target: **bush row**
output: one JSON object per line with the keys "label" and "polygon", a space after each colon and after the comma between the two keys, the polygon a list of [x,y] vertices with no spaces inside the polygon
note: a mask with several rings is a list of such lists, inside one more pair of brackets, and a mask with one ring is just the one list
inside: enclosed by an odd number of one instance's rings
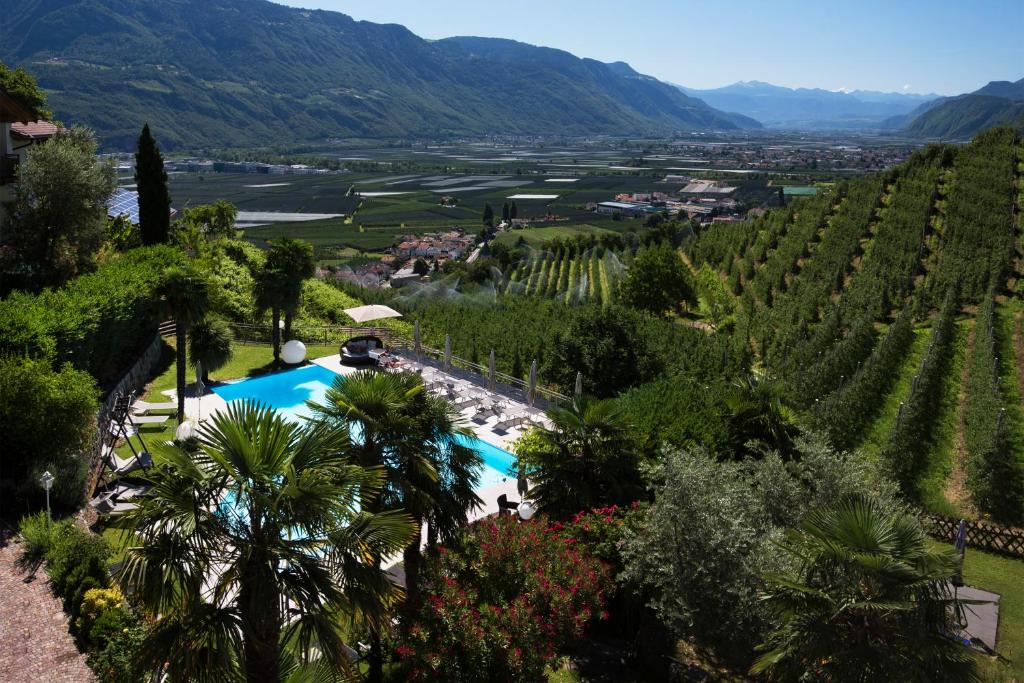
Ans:
{"label": "bush row", "polygon": [[964,410],[964,442],[968,452],[968,486],[975,504],[1002,524],[1018,524],[1024,514],[1024,485],[1015,449],[1008,443],[1006,425],[1006,410],[1000,389],[999,364],[996,354],[997,342],[994,321],[994,290],[991,289],[978,310],[975,324],[973,345],[968,361],[965,405]]}
{"label": "bush row", "polygon": [[927,348],[909,392],[900,407],[896,420],[882,449],[883,462],[887,463],[905,495],[915,498],[917,481],[926,464],[931,442],[931,434],[937,414],[935,407],[939,403],[943,380],[949,365],[954,334],[956,299],[952,292],[947,296],[941,312],[934,324]]}
{"label": "bush row", "polygon": [[45,291],[38,295],[16,292],[0,303],[0,355],[45,358],[58,367],[66,363],[89,373],[103,386],[110,386],[134,360],[140,347],[155,330],[158,312],[156,291],[165,268],[182,260],[182,254],[171,247],[161,246],[136,249],[116,256],[93,273],[77,278],[62,289]]}
{"label": "bush row", "polygon": [[877,414],[881,406],[880,397],[888,393],[896,379],[896,373],[914,338],[911,315],[906,309],[890,327],[887,333],[868,359],[848,382],[827,396],[814,406],[811,420],[815,427],[827,435],[835,448],[842,449],[851,448],[857,443],[861,435]]}

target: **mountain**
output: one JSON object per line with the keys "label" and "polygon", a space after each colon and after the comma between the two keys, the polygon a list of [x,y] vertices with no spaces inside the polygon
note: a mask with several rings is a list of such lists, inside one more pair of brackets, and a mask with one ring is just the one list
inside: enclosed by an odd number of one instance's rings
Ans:
{"label": "mountain", "polygon": [[1016,82],[993,81],[974,92],[954,97],[946,98],[914,111],[902,119],[896,119],[891,122],[902,128],[902,132],[912,137],[968,139],[982,129],[1003,125],[1010,125],[1024,129],[1024,78]]}
{"label": "mountain", "polygon": [[938,96],[901,93],[887,93],[860,90],[849,92],[802,88],[794,89],[757,81],[745,81],[715,89],[701,90],[678,86],[687,94],[701,99],[716,108],[737,112],[756,119],[770,127],[814,129],[845,129],[878,127],[885,119],[904,114]]}
{"label": "mountain", "polygon": [[621,63],[607,64],[555,50],[503,40],[466,37],[427,42],[401,26],[357,21],[341,13],[295,9],[260,0],[6,0],[0,31],[0,59],[35,72],[59,119],[92,125],[107,148],[131,149],[144,121],[149,121],[164,147],[240,146],[321,140],[331,137],[402,137],[486,134],[622,134],[759,127],[755,120],[719,111]]}

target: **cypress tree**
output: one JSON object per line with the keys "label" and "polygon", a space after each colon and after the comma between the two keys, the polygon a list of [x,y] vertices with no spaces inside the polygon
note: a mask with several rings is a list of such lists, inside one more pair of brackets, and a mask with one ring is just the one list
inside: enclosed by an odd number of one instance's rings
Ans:
{"label": "cypress tree", "polygon": [[489,227],[493,226],[493,211],[489,203],[485,203],[483,211],[483,218],[482,216],[483,223]]}
{"label": "cypress tree", "polygon": [[147,123],[143,128],[139,138],[138,151],[135,156],[136,168],[134,176],[138,193],[140,231],[143,245],[166,243],[169,237],[170,211],[170,198],[167,186],[167,175],[164,169],[163,157],[158,148]]}
{"label": "cypress tree", "polygon": [[510,219],[510,211],[508,202],[504,202],[502,210],[502,220],[506,222]]}
{"label": "cypress tree", "polygon": [[514,200],[510,203],[509,210],[509,215],[511,219],[517,218],[518,213],[516,204]]}

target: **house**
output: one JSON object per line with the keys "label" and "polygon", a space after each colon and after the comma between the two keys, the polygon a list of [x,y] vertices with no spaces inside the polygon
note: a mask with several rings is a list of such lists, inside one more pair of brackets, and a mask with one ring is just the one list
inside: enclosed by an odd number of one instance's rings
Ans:
{"label": "house", "polygon": [[0,89],[0,223],[3,219],[3,203],[12,200],[14,196],[14,187],[18,178],[18,168],[25,159],[30,148],[56,135],[60,128],[54,124],[46,121],[37,121],[34,113],[19,101]]}

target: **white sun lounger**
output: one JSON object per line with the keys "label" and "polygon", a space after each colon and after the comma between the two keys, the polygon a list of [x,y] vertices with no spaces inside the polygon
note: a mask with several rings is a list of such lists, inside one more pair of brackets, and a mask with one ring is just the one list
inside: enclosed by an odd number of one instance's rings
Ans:
{"label": "white sun lounger", "polygon": [[166,422],[171,418],[167,415],[148,416],[150,415],[130,415],[128,419],[132,425],[157,424],[162,424]]}
{"label": "white sun lounger", "polygon": [[139,457],[125,458],[120,457],[117,453],[111,450],[106,455],[106,463],[108,467],[114,474],[121,475],[126,475],[139,469],[143,469],[152,465],[152,458],[148,452],[141,453]]}
{"label": "white sun lounger", "polygon": [[174,410],[177,406],[176,402],[171,401],[167,402],[152,403],[141,400],[137,400],[132,405],[131,409],[133,413],[140,414],[152,410]]}

